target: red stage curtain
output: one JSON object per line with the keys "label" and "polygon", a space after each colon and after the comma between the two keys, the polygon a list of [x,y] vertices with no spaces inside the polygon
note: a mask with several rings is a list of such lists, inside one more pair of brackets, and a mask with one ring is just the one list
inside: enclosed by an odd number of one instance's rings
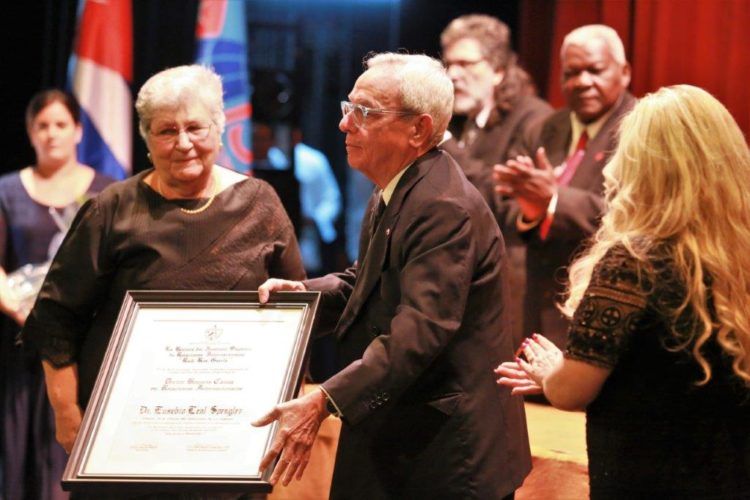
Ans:
{"label": "red stage curtain", "polygon": [[[750,0],[556,0],[552,3],[541,0],[527,0],[521,3],[520,46],[521,59],[535,77],[540,90],[554,106],[562,106],[564,102],[560,91],[560,72],[559,51],[564,35],[576,27],[592,23],[607,24],[617,30],[625,45],[627,55],[633,67],[632,91],[637,96],[641,96],[662,86],[683,83],[699,86],[710,92],[725,104],[747,136],[750,132],[750,93],[746,89],[750,80],[750,14]],[[552,33],[550,37],[548,21],[540,21],[540,16],[553,16]],[[546,53],[547,71],[540,70]],[[539,43],[546,46],[547,50],[540,49]]]}

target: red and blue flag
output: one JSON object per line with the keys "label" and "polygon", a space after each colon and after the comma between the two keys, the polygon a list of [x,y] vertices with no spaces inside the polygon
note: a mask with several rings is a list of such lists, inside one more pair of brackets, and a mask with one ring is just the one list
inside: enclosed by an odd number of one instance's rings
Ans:
{"label": "red and blue flag", "polygon": [[133,29],[131,0],[83,0],[79,7],[78,28],[74,49],[69,62],[68,75],[70,88],[80,103],[82,110],[83,138],[78,148],[79,161],[117,179],[122,179],[132,173],[132,116],[133,102],[130,86],[133,75]]}

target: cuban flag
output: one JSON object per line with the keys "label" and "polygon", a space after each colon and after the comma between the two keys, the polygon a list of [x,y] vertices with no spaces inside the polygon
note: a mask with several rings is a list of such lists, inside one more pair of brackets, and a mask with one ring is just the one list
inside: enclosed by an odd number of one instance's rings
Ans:
{"label": "cuban flag", "polygon": [[221,165],[232,168],[238,172],[249,173],[252,160],[251,137],[251,87],[248,73],[246,21],[245,11],[246,5],[245,0],[201,0],[199,10],[196,34],[198,42],[196,61],[211,67],[222,77],[226,120],[226,126],[222,138],[224,146],[218,160]]}
{"label": "cuban flag", "polygon": [[83,0],[79,5],[78,30],[68,69],[69,86],[81,105],[82,111],[83,138],[78,148],[79,161],[119,180],[124,178],[132,173],[132,118],[133,100],[129,85],[132,81],[133,71],[133,29],[131,0]]}

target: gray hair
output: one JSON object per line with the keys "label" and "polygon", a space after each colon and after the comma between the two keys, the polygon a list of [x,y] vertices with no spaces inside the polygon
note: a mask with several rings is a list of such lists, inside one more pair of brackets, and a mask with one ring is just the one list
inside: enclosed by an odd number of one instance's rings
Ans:
{"label": "gray hair", "polygon": [[596,39],[600,40],[608,47],[609,51],[616,63],[623,65],[627,64],[624,47],[622,41],[616,31],[612,28],[608,26],[600,24],[593,24],[579,27],[567,34],[563,41],[560,53],[562,58],[567,47],[571,45],[582,46]]}
{"label": "gray hair", "polygon": [[511,49],[510,36],[510,31],[507,25],[495,17],[482,14],[469,14],[453,19],[441,34],[441,44],[444,51],[461,39],[470,38],[478,43],[483,56],[490,64],[495,71],[505,69],[515,62],[516,56]]}
{"label": "gray hair", "polygon": [[404,110],[422,114],[428,114],[432,117],[434,130],[431,140],[432,145],[439,143],[443,136],[452,115],[454,94],[453,85],[442,63],[438,60],[426,55],[414,55],[388,52],[374,55],[366,60],[367,70],[387,66],[390,74],[398,80],[398,92]]}
{"label": "gray hair", "polygon": [[185,65],[167,69],[155,74],[146,81],[139,91],[135,105],[139,118],[139,133],[145,139],[155,113],[159,110],[167,108],[175,108],[189,100],[196,99],[204,105],[210,112],[212,121],[218,128],[219,134],[223,133],[226,119],[223,109],[223,89],[220,76],[208,67],[200,65]]}

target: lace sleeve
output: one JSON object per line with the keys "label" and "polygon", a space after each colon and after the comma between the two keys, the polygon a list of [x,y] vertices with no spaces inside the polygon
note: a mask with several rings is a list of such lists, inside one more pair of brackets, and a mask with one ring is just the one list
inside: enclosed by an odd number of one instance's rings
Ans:
{"label": "lace sleeve", "polygon": [[642,271],[638,261],[622,247],[615,247],[608,252],[594,268],[590,284],[580,304],[573,317],[568,337],[566,357],[606,368],[613,368],[622,354],[627,350],[632,336],[639,328],[645,316],[648,299],[652,286],[646,272]]}

